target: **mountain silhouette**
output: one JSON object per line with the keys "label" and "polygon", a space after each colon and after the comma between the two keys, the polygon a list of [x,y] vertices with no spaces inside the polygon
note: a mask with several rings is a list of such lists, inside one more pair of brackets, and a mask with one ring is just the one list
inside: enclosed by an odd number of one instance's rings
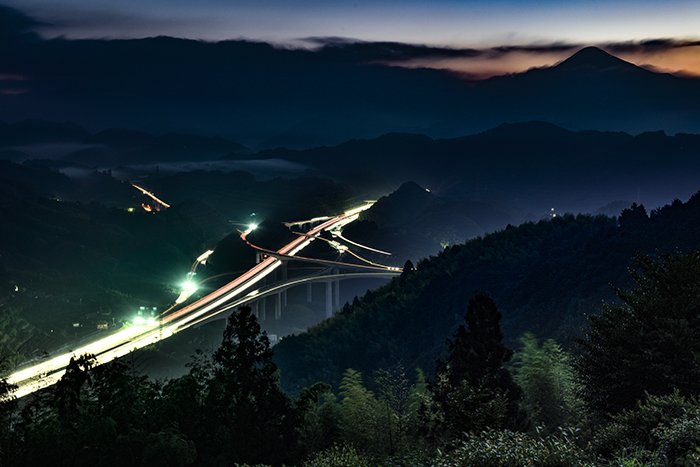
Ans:
{"label": "mountain silhouette", "polygon": [[608,53],[600,48],[594,47],[585,47],[566,59],[551,68],[560,72],[593,73],[618,73],[623,72],[640,73],[652,73],[644,69]]}
{"label": "mountain silhouette", "polygon": [[[409,134],[394,134],[373,139],[357,139],[339,145],[300,150],[277,149],[253,154],[255,158],[291,160],[367,190],[396,186],[406,180],[413,180],[437,194],[508,206],[515,209],[540,209],[541,214],[553,206],[572,212],[591,212],[613,199],[637,199],[639,193],[647,204],[655,206],[681,194],[688,195],[695,191],[700,170],[700,165],[694,156],[700,149],[700,134],[669,135],[661,131],[646,132],[636,135],[620,132],[586,130],[574,131],[545,122],[533,121],[502,124],[490,130],[456,138],[435,139]],[[406,192],[427,195],[414,186],[408,185]]]}
{"label": "mountain silhouette", "polygon": [[[0,120],[15,121],[30,118],[76,122],[94,133],[105,128],[126,128],[153,133],[187,133],[216,134],[250,147],[269,148],[282,146],[299,148],[335,144],[354,138],[370,138],[387,133],[419,133],[435,138],[454,137],[492,128],[504,122],[543,120],[568,128],[624,131],[635,133],[646,131],[695,132],[700,126],[700,80],[653,72],[621,60],[600,49],[586,47],[555,66],[472,82],[461,76],[444,70],[410,69],[386,65],[369,57],[386,55],[387,44],[364,43],[361,54],[350,53],[356,48],[330,47],[313,50],[275,47],[269,44],[246,41],[205,42],[163,37],[132,40],[83,40],[26,38],[0,42],[3,74],[22,77],[22,93],[3,92],[0,80]],[[408,45],[401,48],[401,56],[417,52]]]}
{"label": "mountain silhouette", "polygon": [[700,122],[700,114],[697,110],[700,100],[700,80],[683,78],[667,74],[650,71],[620,59],[598,48],[588,47],[579,51],[567,59],[551,67],[532,69],[523,73],[492,78],[479,84],[479,95],[472,107],[481,108],[492,127],[505,120],[544,120],[569,128],[625,131],[633,133],[661,129],[671,132],[696,132]]}
{"label": "mountain silhouette", "polygon": [[359,221],[345,228],[348,238],[392,252],[393,258],[382,258],[399,266],[403,265],[403,259],[417,259],[440,250],[446,244],[458,243],[496,229],[502,228],[509,223],[516,224],[526,220],[516,211],[501,205],[471,200],[442,197],[433,194],[431,190],[410,181],[401,184],[398,189],[378,199],[374,205],[362,214]]}
{"label": "mountain silhouette", "polygon": [[381,226],[386,224],[391,225],[403,224],[409,221],[412,216],[431,207],[435,207],[436,201],[433,195],[428,190],[411,181],[402,184],[397,190],[386,196],[379,199],[362,218],[373,221]]}

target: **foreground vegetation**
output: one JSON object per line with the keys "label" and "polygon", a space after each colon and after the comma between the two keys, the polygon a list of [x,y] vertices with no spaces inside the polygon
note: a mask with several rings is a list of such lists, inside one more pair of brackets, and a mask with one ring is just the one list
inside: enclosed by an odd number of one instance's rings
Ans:
{"label": "foreground vegetation", "polygon": [[[619,301],[607,305],[590,322],[572,357],[551,339],[541,343],[531,334],[524,335],[515,354],[503,344],[499,311],[491,297],[479,293],[469,301],[464,321],[448,341],[445,357],[436,363],[435,376],[427,379],[421,371],[407,371],[399,365],[377,371],[367,379],[351,368],[345,371],[337,391],[325,383],[316,383],[291,399],[281,391],[268,339],[247,307],[230,316],[221,347],[211,356],[196,354],[187,376],[163,382],[152,382],[132,369],[128,359],[93,368],[90,355],[73,360],[59,384],[24,401],[6,399],[0,408],[2,465],[221,465],[250,464],[328,466],[397,465],[479,466],[690,465],[700,464],[700,341],[696,338],[700,332],[700,250],[693,253],[640,258],[633,276],[636,286],[618,293]],[[3,382],[2,391],[11,395],[13,389]]]}

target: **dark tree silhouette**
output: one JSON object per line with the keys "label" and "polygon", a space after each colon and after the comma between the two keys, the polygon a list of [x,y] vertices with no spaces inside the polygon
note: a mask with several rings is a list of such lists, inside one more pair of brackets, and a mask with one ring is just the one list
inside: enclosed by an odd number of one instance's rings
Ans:
{"label": "dark tree silhouette", "polygon": [[636,402],[643,399],[645,393],[656,395],[670,394],[675,388],[683,395],[696,395],[700,390],[700,339],[700,256],[700,250],[688,254],[638,258],[638,270],[631,272],[637,287],[630,290],[617,290],[621,304],[606,304],[601,314],[590,318],[588,331],[579,343],[581,350],[577,365],[586,387],[585,395],[593,409],[603,412],[617,412],[635,407]]}
{"label": "dark tree silhouette", "polygon": [[[501,315],[492,299],[488,295],[480,293],[470,300],[465,317],[466,326],[461,324],[452,338],[448,340],[448,356],[446,361],[438,363],[438,372],[446,374],[451,384],[458,384],[465,380],[472,384],[478,384],[486,379],[493,380],[509,379],[508,373],[503,365],[510,360],[513,352],[502,344],[503,335],[500,329],[500,323]],[[508,387],[513,383],[509,383],[502,387]]]}
{"label": "dark tree silhouette", "polygon": [[219,453],[221,463],[241,462],[254,464],[261,463],[277,465],[292,460],[297,450],[297,414],[288,398],[278,387],[277,368],[272,361],[273,354],[266,334],[261,332],[260,326],[248,307],[244,307],[230,316],[221,347],[214,354],[213,378],[209,387],[208,411],[212,419],[219,423],[211,438],[213,451]]}
{"label": "dark tree silhouette", "polygon": [[518,406],[520,390],[504,365],[510,360],[512,353],[502,342],[503,338],[500,328],[501,315],[492,299],[487,294],[479,293],[470,300],[465,317],[465,324],[460,325],[451,339],[448,339],[448,355],[446,360],[437,362],[437,379],[430,387],[436,404],[441,411],[440,417],[446,422],[443,428],[456,434],[488,427],[517,427],[523,423],[524,417]]}
{"label": "dark tree silhouette", "polygon": [[63,376],[56,385],[54,392],[55,403],[59,422],[64,430],[75,430],[80,417],[81,391],[84,385],[89,382],[89,376],[88,371],[92,368],[94,360],[94,356],[90,355],[82,355],[76,359],[72,357]]}
{"label": "dark tree silhouette", "polygon": [[633,203],[630,207],[623,210],[618,219],[618,223],[623,231],[638,229],[642,228],[649,223],[649,218],[646,210],[643,204]]}
{"label": "dark tree silhouette", "polygon": [[117,431],[126,432],[133,430],[144,429],[145,421],[143,416],[153,404],[156,397],[156,390],[146,376],[138,374],[131,365],[127,364],[123,358],[98,367],[92,370],[92,388],[100,407],[101,414],[115,422]]}

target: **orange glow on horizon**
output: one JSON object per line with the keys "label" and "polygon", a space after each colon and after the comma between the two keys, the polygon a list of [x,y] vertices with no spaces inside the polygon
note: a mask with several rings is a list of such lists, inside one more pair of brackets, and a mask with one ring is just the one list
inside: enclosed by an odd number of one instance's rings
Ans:
{"label": "orange glow on horizon", "polygon": [[700,46],[687,46],[656,52],[620,54],[619,57],[641,66],[651,66],[655,71],[671,73],[683,76],[700,77]]}
{"label": "orange glow on horizon", "polygon": [[[386,64],[409,68],[428,68],[449,70],[462,74],[471,79],[485,79],[496,76],[523,72],[533,68],[552,66],[573,55],[574,51],[531,52],[525,51],[516,51],[498,55],[485,54],[481,56],[471,57],[445,58],[441,57],[413,59],[399,62],[390,62]],[[696,77],[700,78],[700,46],[687,46],[654,51],[623,52],[619,53],[610,50],[611,54],[639,66],[651,69],[658,72],[671,73],[681,76]]]}

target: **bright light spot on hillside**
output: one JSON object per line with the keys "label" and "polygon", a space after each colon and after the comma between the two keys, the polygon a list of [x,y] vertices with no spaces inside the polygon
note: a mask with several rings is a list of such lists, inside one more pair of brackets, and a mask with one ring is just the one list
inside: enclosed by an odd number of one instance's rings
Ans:
{"label": "bright light spot on hillside", "polygon": [[192,295],[198,290],[199,286],[195,281],[191,278],[193,274],[188,272],[188,278],[182,283],[181,287],[181,291],[175,302],[176,304],[180,304],[186,301]]}
{"label": "bright light spot on hillside", "polygon": [[138,315],[134,317],[132,321],[133,325],[137,326],[154,325],[158,323],[158,318],[154,316],[148,316]]}
{"label": "bright light spot on hillside", "polygon": [[183,283],[181,288],[183,292],[191,294],[197,291],[198,287],[197,283],[190,279],[188,279]]}

